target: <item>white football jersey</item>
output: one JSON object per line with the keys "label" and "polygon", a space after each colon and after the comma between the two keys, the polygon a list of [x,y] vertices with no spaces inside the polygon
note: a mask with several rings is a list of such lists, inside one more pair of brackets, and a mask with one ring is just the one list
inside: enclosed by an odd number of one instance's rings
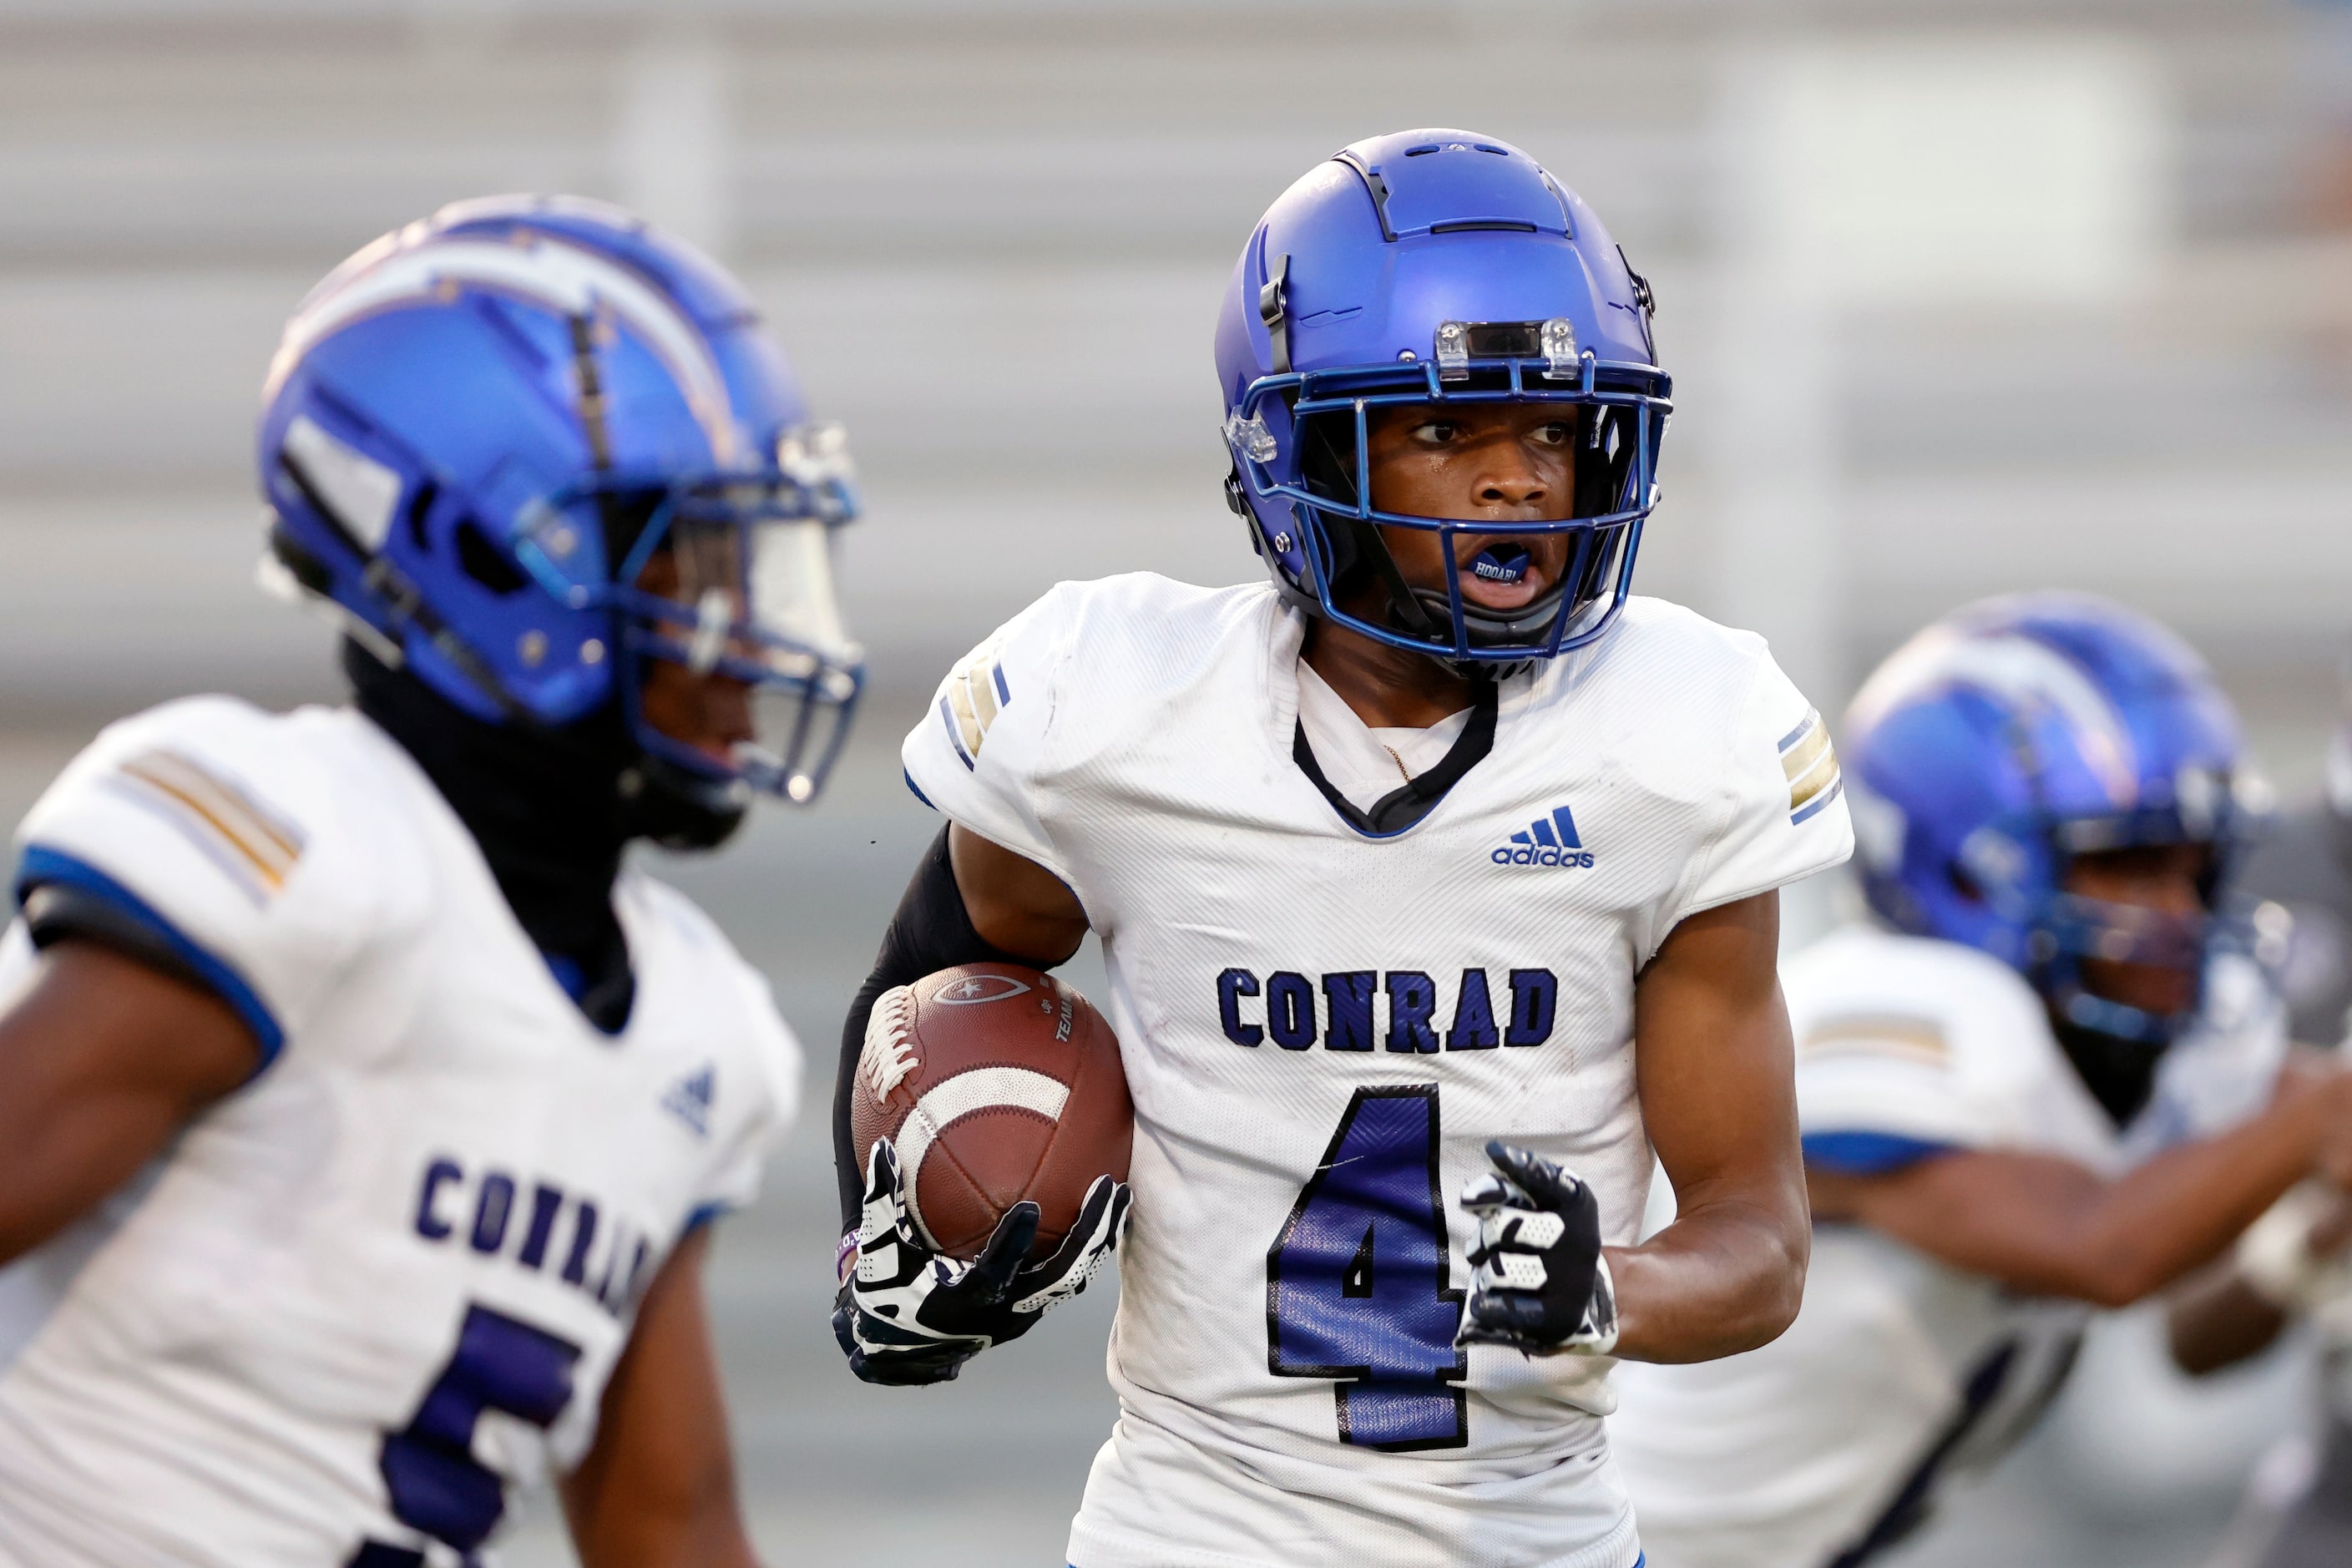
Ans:
{"label": "white football jersey", "polygon": [[[173,703],[110,727],[58,779],[20,828],[20,879],[82,887],[145,920],[247,1018],[266,1055],[253,1081],[201,1114],[141,1178],[96,1213],[0,1272],[0,1563],[14,1568],[382,1568],[458,1563],[499,1522],[510,1486],[572,1467],[592,1442],[603,1389],[646,1285],[691,1226],[752,1195],[762,1154],[793,1110],[799,1056],[761,980],[683,896],[630,871],[613,894],[637,984],[627,1026],[607,1037],[580,1014],[512,915],[467,830],[402,747],[353,710],[310,709],[281,716],[210,697]],[[0,950],[0,1005],[30,984],[36,959],[20,921]]]}
{"label": "white football jersey", "polygon": [[[2063,1383],[2090,1310],[2078,1303],[2021,1298],[1861,1226],[1817,1225],[1803,1306],[1792,1328],[1767,1347],[1721,1361],[1689,1366],[1628,1365],[1622,1375],[1614,1438],[1653,1568],[1825,1568],[1864,1542],[1885,1542],[1924,1518],[1943,1479],[1988,1467],[2021,1436]],[[1809,1157],[1841,1170],[1892,1169],[1933,1149],[2003,1149],[2058,1154],[2109,1175],[2181,1139],[2210,1135],[2261,1109],[2285,1050],[2284,1016],[2257,969],[2241,959],[2216,963],[2201,1024],[2168,1053],[2150,1104],[2119,1134],[2054,1039],[2042,1001],[2008,964],[1963,945],[1857,926],[1829,936],[1790,962],[1783,981],[1798,1045],[1799,1111]]]}
{"label": "white football jersey", "polygon": [[1352,827],[1294,760],[1302,618],[1264,584],[1209,591],[1141,574],[1057,586],[953,670],[902,752],[911,784],[954,821],[1050,868],[1074,889],[1103,942],[1116,1028],[1136,1110],[1132,1213],[1108,1366],[1122,1415],[1094,1466],[1067,1552],[1076,1567],[1341,1563],[1628,1568],[1640,1551],[1603,1436],[1609,1363],[1453,1343],[1470,1273],[1455,1197],[1496,1137],[1538,1149],[1594,1185],[1608,1240],[1633,1240],[1652,1169],[1631,1053],[1634,975],[1681,919],[1839,863],[1852,837],[1820,722],[1755,638],[1654,600],[1634,599],[1607,637],[1503,683],[1491,748],[1415,826],[1378,837]]}

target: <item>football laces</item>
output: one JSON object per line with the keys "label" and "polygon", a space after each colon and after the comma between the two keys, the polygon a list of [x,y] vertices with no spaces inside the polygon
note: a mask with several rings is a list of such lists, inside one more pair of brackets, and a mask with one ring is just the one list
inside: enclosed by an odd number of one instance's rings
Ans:
{"label": "football laces", "polygon": [[877,1002],[869,1017],[860,1058],[871,1092],[877,1102],[884,1100],[920,1063],[914,1053],[912,994],[909,987],[901,985],[886,992]]}

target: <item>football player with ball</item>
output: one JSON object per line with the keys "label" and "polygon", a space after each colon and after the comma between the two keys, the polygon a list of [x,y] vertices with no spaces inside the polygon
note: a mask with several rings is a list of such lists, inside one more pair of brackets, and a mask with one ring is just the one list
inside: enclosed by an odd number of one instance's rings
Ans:
{"label": "football player with ball", "polygon": [[[1628,591],[1671,395],[1652,342],[1650,293],[1587,206],[1520,150],[1463,131],[1416,131],[1352,144],[1279,197],[1243,248],[1215,335],[1233,468],[1226,486],[1271,581],[1213,591],[1142,574],[1056,586],[953,669],[902,752],[910,785],[950,820],[908,889],[846,1028],[835,1115],[845,1233],[835,1326],[856,1372],[873,1383],[929,1383],[1031,1326],[1124,1241],[1123,1291],[1109,1358],[1123,1415],[1095,1463],[1067,1549],[1076,1568],[1341,1563],[1632,1568],[1642,1549],[1605,1438],[1612,1358],[1700,1361],[1765,1343],[1796,1315],[1810,1244],[1787,1022],[1776,978],[1779,887],[1844,860],[1852,838],[1823,724],[1754,637]],[[957,987],[1066,961],[1090,929],[1101,938],[1134,1129],[1126,1180],[1098,1126],[1117,1097],[1083,1095],[1066,1041],[1024,1088],[1023,1053],[1055,1044],[1024,997],[962,1009],[1005,1021],[948,1026]],[[957,1119],[984,1117],[1097,1136],[1101,1168],[1024,1186]],[[990,1190],[995,1231],[952,1245],[924,1221],[959,1182]],[[1636,1246],[1654,1151],[1675,1187],[1677,1222]],[[964,1071],[923,1064],[935,1018]]]}

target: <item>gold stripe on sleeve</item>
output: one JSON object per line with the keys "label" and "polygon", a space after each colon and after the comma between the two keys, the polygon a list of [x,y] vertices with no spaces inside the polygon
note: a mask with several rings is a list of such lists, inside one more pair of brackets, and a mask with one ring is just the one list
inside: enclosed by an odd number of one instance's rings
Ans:
{"label": "gold stripe on sleeve", "polygon": [[158,748],[134,756],[121,764],[121,773],[148,788],[237,856],[273,890],[280,887],[301,856],[303,842],[299,832],[272,816],[236,785],[181,753]]}
{"label": "gold stripe on sleeve", "polygon": [[1817,711],[1811,711],[1804,721],[1784,742],[1780,751],[1781,765],[1790,787],[1790,810],[1797,813],[1838,784],[1841,774],[1828,730]]}
{"label": "gold stripe on sleeve", "polygon": [[1896,1057],[1940,1067],[1949,1062],[1950,1048],[1941,1026],[1936,1020],[1904,1015],[1860,1013],[1827,1016],[1806,1031],[1798,1053],[1808,1059],[1831,1055],[1867,1055]]}

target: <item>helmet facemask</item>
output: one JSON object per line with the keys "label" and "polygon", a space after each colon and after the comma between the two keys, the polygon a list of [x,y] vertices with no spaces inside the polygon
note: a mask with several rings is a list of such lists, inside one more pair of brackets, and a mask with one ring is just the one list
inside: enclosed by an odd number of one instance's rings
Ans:
{"label": "helmet facemask", "polygon": [[[2260,825],[2260,805],[2231,802],[2217,816],[2157,808],[2103,816],[2059,818],[1972,835],[1949,872],[1955,889],[2019,931],[2023,949],[2012,959],[2048,1007],[2064,1049],[2089,1089],[2121,1126],[2147,1102],[2162,1054],[2194,1024],[2202,1007],[2209,969],[2217,954],[2234,951],[2268,962],[2263,909],[2229,891],[2230,878]],[[2066,884],[2075,858],[2120,849],[2162,847],[2190,845],[2206,851],[2197,879],[2199,908],[2193,911],[2168,910],[2074,890]],[[2171,972],[2184,979],[2182,1005],[2163,1011],[2135,1005],[2096,988],[2093,965],[2121,964]],[[2231,786],[2225,779],[2218,786],[2229,802]]]}
{"label": "helmet facemask", "polygon": [[[2032,976],[2059,1018],[2078,1028],[2160,1048],[2189,1027],[2201,1004],[2206,969],[2215,953],[2228,950],[2254,951],[2259,945],[2255,908],[2247,900],[2230,896],[2230,880],[2262,818],[2258,803],[2239,801],[2229,779],[2221,777],[2202,787],[2220,805],[2201,802],[2194,811],[2166,805],[2105,816],[2067,818],[2049,825],[2047,844],[2058,869],[2054,886],[2035,902],[2026,937]],[[2077,858],[2128,849],[2157,849],[2183,846],[2203,852],[2195,879],[2198,908],[2193,912],[2163,910],[2074,890],[2066,884]],[[2103,994],[2086,978],[2085,964],[2118,964],[2173,972],[2187,980],[2185,1005],[2168,1012],[2148,1010]]]}
{"label": "helmet facemask", "polygon": [[[837,427],[824,427],[813,439],[824,447],[825,472],[813,474],[807,437],[788,435],[778,468],[647,487],[616,477],[535,511],[518,545],[518,556],[545,585],[575,605],[603,605],[614,613],[623,678],[619,683],[629,722],[648,763],[646,777],[739,818],[752,791],[803,803],[814,798],[837,758],[862,685],[861,654],[844,630],[833,584],[834,535],[856,512],[855,494]],[[698,679],[734,683],[748,691],[751,735],[733,742],[724,756],[664,731],[644,710],[648,660],[677,666]],[[604,574],[566,570],[574,558],[585,556],[578,525],[592,518],[604,541]]]}
{"label": "helmet facemask", "polygon": [[[1434,367],[1402,362],[1392,369],[1270,377],[1254,389],[1226,432],[1234,447],[1238,480],[1263,552],[1272,560],[1293,550],[1290,530],[1267,531],[1265,518],[1288,511],[1307,568],[1297,598],[1313,613],[1391,645],[1430,655],[1465,671],[1496,678],[1594,638],[1612,620],[1627,592],[1641,523],[1650,508],[1655,443],[1665,413],[1654,372],[1613,388],[1589,361],[1562,385],[1548,382],[1546,361],[1478,365],[1441,379]],[[1451,518],[1384,510],[1372,504],[1369,439],[1375,411],[1398,407],[1463,408],[1496,404],[1559,404],[1573,419],[1574,476],[1569,516],[1540,521]],[[1565,535],[1568,547],[1559,577],[1528,603],[1504,613],[1463,596],[1453,572],[1441,585],[1408,584],[1381,531],[1389,527],[1434,532],[1448,561],[1465,534],[1488,541],[1471,570],[1504,580],[1525,568],[1538,537]],[[1294,457],[1285,464],[1257,410],[1267,397],[1281,395]]]}

